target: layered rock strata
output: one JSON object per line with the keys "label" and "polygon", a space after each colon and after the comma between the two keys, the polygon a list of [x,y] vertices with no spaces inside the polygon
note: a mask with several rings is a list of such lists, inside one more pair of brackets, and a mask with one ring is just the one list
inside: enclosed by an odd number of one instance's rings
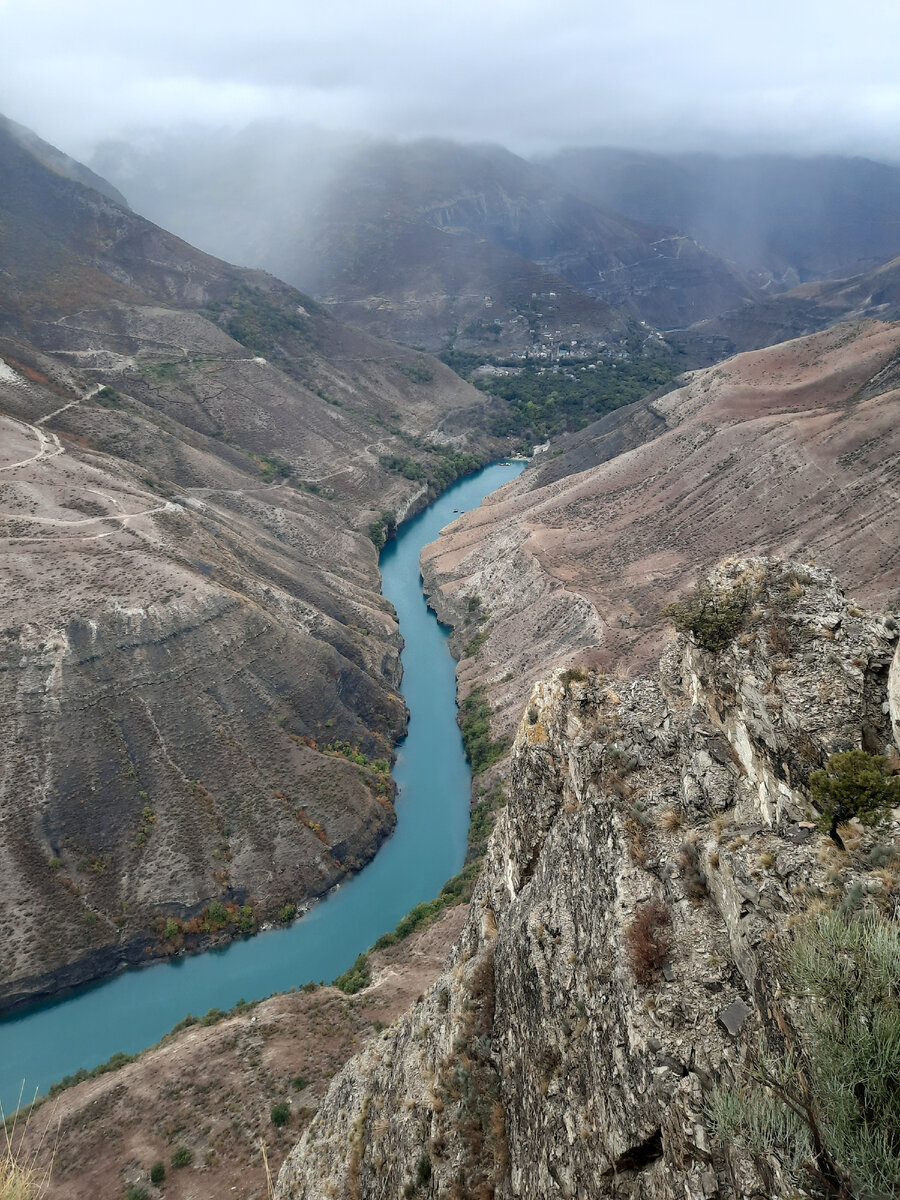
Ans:
{"label": "layered rock strata", "polygon": [[[102,977],[120,966],[198,947],[296,911],[369,859],[394,824],[389,762],[407,715],[398,691],[400,638],[391,608],[382,598],[371,524],[415,512],[454,471],[449,443],[464,442],[480,394],[437,361],[340,326],[315,303],[273,278],[216,261],[145,221],[40,144],[0,121],[0,732],[0,893],[9,900],[0,919],[0,1010]],[[390,465],[422,463],[414,481]]]}
{"label": "layered rock strata", "polygon": [[683,378],[681,387],[617,413],[573,436],[560,456],[536,463],[488,503],[449,527],[422,555],[425,586],[441,619],[464,630],[471,627],[470,598],[476,596],[485,619],[478,629],[477,652],[465,653],[472,634],[460,635],[462,691],[478,682],[488,689],[498,731],[512,731],[534,681],[572,660],[626,671],[653,663],[662,649],[669,628],[659,612],[737,545],[753,553],[800,554],[830,567],[860,600],[884,605],[900,588],[900,509],[888,500],[900,485],[900,391],[900,326],[868,322],[743,355]]}
{"label": "layered rock strata", "polygon": [[[810,773],[833,752],[861,745],[884,752],[893,746],[888,677],[899,633],[895,619],[859,610],[823,569],[765,559],[728,563],[714,580],[719,589],[746,589],[754,604],[737,638],[716,656],[682,636],[670,646],[656,671],[625,680],[596,671],[557,673],[536,687],[519,725],[508,773],[509,805],[498,822],[465,927],[442,976],[413,1009],[345,1068],[278,1178],[277,1200],[412,1196],[494,1196],[530,1200],[570,1197],[741,1197],[780,1194],[790,1185],[776,1160],[753,1160],[738,1147],[716,1142],[706,1106],[715,1087],[741,1079],[745,1058],[763,1036],[783,1049],[798,1039],[781,976],[779,948],[812,904],[836,905],[854,882],[868,902],[889,913],[897,906],[897,879],[866,867],[860,830],[845,856],[814,830],[807,786]],[[653,961],[639,941],[651,915],[664,932],[665,953]]]}

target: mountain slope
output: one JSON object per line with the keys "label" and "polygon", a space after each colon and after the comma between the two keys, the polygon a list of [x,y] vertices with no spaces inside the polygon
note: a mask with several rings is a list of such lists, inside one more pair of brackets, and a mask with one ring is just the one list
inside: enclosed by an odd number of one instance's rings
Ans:
{"label": "mountain slope", "polygon": [[766,156],[662,155],[602,148],[564,150],[544,163],[560,182],[591,202],[614,209],[634,219],[674,228],[693,237],[746,272],[754,273],[759,284],[778,290],[830,275],[847,275],[897,256],[900,246],[900,168],[859,158]]}
{"label": "mountain slope", "polygon": [[[556,673],[536,686],[518,726],[506,780],[510,803],[500,815],[463,931],[440,978],[378,1042],[369,1044],[342,1070],[278,1177],[276,1200],[409,1195],[556,1197],[712,1200],[819,1193],[824,1142],[845,1168],[847,1144],[829,1123],[790,1122],[779,1104],[764,1135],[735,1137],[722,1119],[726,1100],[745,1113],[761,1072],[788,1080],[780,1095],[820,1098],[824,1089],[815,1072],[815,1028],[847,994],[881,981],[832,970],[811,1004],[807,975],[791,979],[789,951],[816,941],[833,966],[825,922],[852,922],[861,907],[896,955],[897,874],[884,881],[868,855],[898,856],[891,834],[853,829],[853,853],[840,855],[808,820],[810,773],[838,749],[862,744],[896,755],[885,687],[898,636],[896,623],[849,603],[827,571],[791,562],[736,558],[713,577],[719,590],[751,589],[755,606],[740,634],[714,654],[681,637],[651,670],[624,681],[594,670]],[[843,1129],[891,1140],[891,1110],[845,1104]],[[896,1190],[898,1155],[893,1145],[881,1155],[893,1165],[871,1193],[886,1197]],[[890,1095],[891,1048],[885,1036],[885,1057],[874,1073]],[[839,1018],[825,1051],[831,1057],[845,1045]],[[777,654],[770,643],[773,623],[783,633]],[[852,1081],[859,1060],[836,1078]]]}
{"label": "mountain slope", "polygon": [[900,362],[900,326],[866,322],[746,354],[688,376],[679,389],[627,408],[572,436],[567,453],[528,470],[479,511],[462,517],[423,553],[423,576],[441,620],[463,625],[467,597],[475,592],[491,615],[478,655],[460,663],[464,687],[486,682],[499,730],[508,731],[525,704],[531,684],[554,667],[585,657],[609,670],[631,670],[655,659],[666,634],[660,610],[718,560],[744,546],[750,552],[802,555],[830,565],[862,601],[878,604],[896,600],[900,586],[900,527],[893,497],[900,482],[900,426],[897,421]]}
{"label": "mountain slope", "polygon": [[[376,551],[367,529],[384,508],[401,515],[426,502],[431,487],[473,461],[456,454],[482,398],[439,362],[343,328],[309,299],[271,277],[234,268],[195,250],[97,192],[52,169],[0,127],[0,533],[5,549],[0,698],[4,734],[0,884],[19,903],[0,922],[0,1006],[56,991],[130,963],[240,931],[324,891],[371,855],[394,821],[386,763],[406,721],[398,692],[397,625],[379,590]],[[412,481],[384,466],[398,455],[423,462],[422,479]],[[345,747],[357,747],[375,766],[348,762]]]}
{"label": "mountain slope", "polygon": [[900,318],[900,258],[896,258],[871,270],[843,279],[814,281],[697,323],[689,329],[667,334],[665,339],[687,354],[690,360],[701,365],[741,351],[755,349],[822,330],[837,323],[874,319],[891,321]]}
{"label": "mountain slope", "polygon": [[[94,162],[122,185],[139,208],[184,230],[201,228],[233,257],[277,268],[291,280],[336,305],[336,312],[378,332],[388,331],[436,349],[446,344],[521,352],[523,305],[554,292],[561,299],[554,317],[540,332],[562,331],[566,337],[615,338],[621,331],[623,314],[654,324],[684,325],[756,295],[732,268],[688,238],[631,221],[568,193],[547,171],[496,146],[462,146],[436,139],[411,143],[357,143],[331,149],[310,132],[257,126],[214,148],[198,145],[190,155],[177,137],[135,146],[116,144],[101,147]],[[215,179],[215,203],[208,191]]]}

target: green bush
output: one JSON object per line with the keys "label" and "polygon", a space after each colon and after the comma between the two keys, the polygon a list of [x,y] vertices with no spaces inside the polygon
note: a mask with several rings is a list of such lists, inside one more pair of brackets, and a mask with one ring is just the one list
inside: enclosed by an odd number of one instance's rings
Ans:
{"label": "green bush", "polygon": [[149,1200],[149,1194],[146,1188],[140,1185],[133,1184],[127,1186],[125,1194],[127,1200]]}
{"label": "green bush", "polygon": [[190,1164],[193,1158],[192,1150],[184,1146],[179,1146],[173,1153],[170,1160],[172,1167],[177,1168],[185,1167]]}
{"label": "green bush", "polygon": [[470,762],[473,774],[478,774],[494,763],[506,752],[507,742],[502,739],[494,740],[491,735],[490,726],[491,711],[483,688],[479,687],[472,690],[460,706],[459,719],[466,754]]}
{"label": "green bush", "polygon": [[378,550],[382,549],[388,540],[395,536],[397,529],[396,515],[391,511],[383,510],[380,516],[370,524],[368,530],[370,538]]}
{"label": "green bush", "polygon": [[824,770],[813,772],[810,778],[810,792],[821,812],[821,826],[842,849],[843,844],[837,832],[837,825],[856,817],[863,825],[878,825],[889,815],[889,810],[900,803],[900,778],[892,775],[890,761],[885,757],[872,756],[857,748],[849,752],[833,754],[829,759]]}
{"label": "green bush", "polygon": [[900,927],[872,910],[854,914],[829,912],[797,929],[784,959],[786,984],[798,999],[802,1052],[780,1060],[760,1053],[739,1093],[723,1089],[714,1095],[709,1109],[720,1143],[738,1142],[757,1155],[777,1155],[804,1195],[882,1200],[900,1195],[900,965]]}
{"label": "green bush", "polygon": [[334,985],[347,994],[355,994],[370,984],[371,976],[368,954],[364,952],[359,955],[351,968],[334,979]]}
{"label": "green bush", "polygon": [[433,371],[425,361],[417,360],[411,363],[406,363],[399,361],[394,363],[395,368],[414,383],[423,384],[430,383],[433,379]]}
{"label": "green bush", "polygon": [[274,1104],[270,1111],[270,1119],[275,1126],[280,1128],[284,1126],[289,1122],[291,1115],[291,1107],[288,1102],[285,1101]]}
{"label": "green bush", "polygon": [[683,600],[674,602],[664,609],[662,615],[668,617],[680,632],[691,634],[698,645],[715,654],[727,647],[744,627],[755,599],[755,592],[750,586],[739,583],[732,586],[720,586],[702,582],[692,594]]}
{"label": "green bush", "polygon": [[51,1085],[47,1094],[52,1097],[69,1088],[87,1079],[96,1077],[117,1070],[130,1063],[136,1061],[139,1055],[131,1055],[121,1052],[116,1052],[105,1062],[89,1070],[81,1068],[74,1073]]}
{"label": "green bush", "polygon": [[161,1183],[165,1178],[166,1171],[164,1163],[160,1160],[156,1160],[150,1168],[150,1182],[155,1185]]}

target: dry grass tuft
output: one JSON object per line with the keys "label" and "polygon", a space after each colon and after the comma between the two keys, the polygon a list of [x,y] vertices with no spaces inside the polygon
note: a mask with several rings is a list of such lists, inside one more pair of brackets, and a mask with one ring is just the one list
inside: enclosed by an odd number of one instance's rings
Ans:
{"label": "dry grass tuft", "polygon": [[654,898],[641,905],[625,936],[628,958],[635,978],[640,985],[648,987],[656,980],[672,949],[671,915],[664,901]]}
{"label": "dry grass tuft", "polygon": [[666,832],[674,832],[680,829],[683,823],[683,816],[677,809],[669,807],[660,812],[657,821],[659,828]]}
{"label": "dry grass tuft", "polygon": [[[55,1146],[49,1157],[49,1161],[46,1166],[39,1165],[47,1132],[46,1128],[36,1148],[27,1154],[22,1152],[22,1138],[17,1138],[18,1113],[9,1122],[5,1122],[2,1107],[0,1105],[0,1120],[3,1124],[3,1141],[0,1145],[0,1200],[41,1200],[48,1191],[55,1153]],[[30,1115],[26,1118],[22,1136],[26,1132]]]}

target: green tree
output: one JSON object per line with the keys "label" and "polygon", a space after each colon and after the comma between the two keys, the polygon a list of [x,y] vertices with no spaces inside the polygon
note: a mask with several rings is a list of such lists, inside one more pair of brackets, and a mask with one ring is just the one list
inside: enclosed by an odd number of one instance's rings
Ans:
{"label": "green tree", "polygon": [[857,749],[848,752],[835,754],[830,757],[824,770],[814,772],[810,777],[810,793],[821,811],[821,826],[840,848],[845,849],[836,826],[855,817],[864,825],[876,825],[882,821],[890,808],[900,804],[900,777],[892,776],[890,761],[884,757],[872,756],[861,750]]}

